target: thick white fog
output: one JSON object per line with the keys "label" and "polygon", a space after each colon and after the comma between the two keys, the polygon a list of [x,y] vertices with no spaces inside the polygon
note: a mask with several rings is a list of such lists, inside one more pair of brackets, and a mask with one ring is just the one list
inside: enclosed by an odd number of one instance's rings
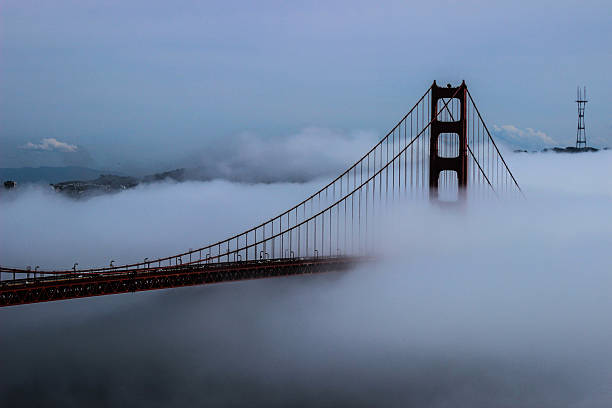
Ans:
{"label": "thick white fog", "polygon": [[182,252],[190,248],[197,248],[242,231],[288,208],[320,187],[322,181],[303,184],[242,184],[223,181],[143,184],[134,189],[115,194],[99,196],[84,200],[77,200],[55,193],[51,190],[33,186],[27,187],[2,201],[1,222],[6,233],[2,233],[2,265],[40,265],[42,269],[65,267],[71,268],[74,262],[78,262],[80,268],[96,265],[107,265],[114,259],[115,265]]}
{"label": "thick white fog", "polygon": [[[527,196],[526,201],[473,203],[458,211],[416,203],[397,210],[392,221],[386,220],[386,258],[348,272],[226,284],[12,307],[0,309],[2,368],[0,372],[0,404],[83,406],[131,405],[156,406],[280,406],[559,407],[610,407],[612,398],[612,151],[589,154],[515,154],[505,155]],[[76,201],[39,188],[23,189],[0,199],[0,264],[12,266],[40,265],[45,267],[107,265],[111,258],[120,263],[167,255],[225,237],[270,217],[307,196],[326,180],[303,184],[165,183],[144,186],[117,194]]]}

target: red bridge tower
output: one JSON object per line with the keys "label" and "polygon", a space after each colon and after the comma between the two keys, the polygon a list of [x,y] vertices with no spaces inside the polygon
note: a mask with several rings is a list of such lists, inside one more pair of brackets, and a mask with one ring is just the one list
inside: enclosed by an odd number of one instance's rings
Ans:
{"label": "red bridge tower", "polygon": [[[464,80],[459,87],[439,87],[434,80],[431,90],[432,94],[431,103],[431,119],[429,169],[429,192],[430,198],[435,200],[439,198],[438,190],[440,178],[440,173],[447,170],[454,171],[457,177],[458,191],[458,199],[462,199],[468,180],[468,172],[467,123],[466,115],[467,101],[467,88]],[[439,152],[439,140],[441,134],[456,134],[458,138],[458,155],[454,157],[440,157]],[[450,102],[445,108],[445,103],[453,98],[459,101],[458,117],[454,117],[449,108]],[[441,111],[439,116],[438,109],[444,109],[448,111],[451,121],[442,121],[438,119],[443,116]]]}

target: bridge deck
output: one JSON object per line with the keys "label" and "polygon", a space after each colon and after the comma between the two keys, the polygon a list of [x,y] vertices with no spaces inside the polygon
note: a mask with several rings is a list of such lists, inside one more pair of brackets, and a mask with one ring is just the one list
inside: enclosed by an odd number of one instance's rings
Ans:
{"label": "bridge deck", "polygon": [[7,306],[122,293],[226,282],[275,277],[344,270],[365,259],[360,257],[337,256],[335,257],[301,258],[293,259],[273,259],[254,261],[246,261],[181,265],[170,267],[143,269],[121,270],[100,274],[85,274],[79,272],[26,279],[5,280],[0,282],[0,306]]}

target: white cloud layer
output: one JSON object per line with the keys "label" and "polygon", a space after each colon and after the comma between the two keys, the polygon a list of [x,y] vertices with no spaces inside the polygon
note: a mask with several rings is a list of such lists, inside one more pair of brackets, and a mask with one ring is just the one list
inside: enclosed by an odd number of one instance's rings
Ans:
{"label": "white cloud layer", "polygon": [[319,127],[306,127],[297,132],[281,138],[270,137],[265,138],[255,133],[245,132],[209,147],[205,150],[191,156],[187,161],[188,165],[196,168],[195,173],[205,179],[221,179],[246,182],[281,182],[285,181],[296,182],[310,181],[318,177],[333,176],[342,171],[348,164],[356,161],[378,141],[379,135],[374,132],[361,130],[357,131],[345,131]]}
{"label": "white cloud layer", "polygon": [[503,143],[514,149],[525,149],[529,150],[538,149],[555,146],[557,142],[544,132],[530,128],[520,129],[513,125],[493,125],[493,135],[496,140],[498,139]]}
{"label": "white cloud layer", "polygon": [[60,141],[55,138],[43,138],[40,143],[36,143],[28,142],[24,145],[20,146],[20,148],[28,150],[49,151],[71,152],[75,152],[79,149],[77,146]]}

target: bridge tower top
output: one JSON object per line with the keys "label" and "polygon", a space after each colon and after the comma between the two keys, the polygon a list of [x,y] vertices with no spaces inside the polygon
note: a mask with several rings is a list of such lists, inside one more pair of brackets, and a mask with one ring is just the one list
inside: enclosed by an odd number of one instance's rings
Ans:
{"label": "bridge tower top", "polygon": [[453,87],[449,84],[445,87],[441,87],[434,81],[431,88],[431,119],[429,165],[429,191],[430,199],[439,200],[439,187],[443,176],[445,184],[457,185],[457,199],[463,196],[468,183],[468,150],[466,113],[467,105],[467,87],[464,80],[458,87]]}

